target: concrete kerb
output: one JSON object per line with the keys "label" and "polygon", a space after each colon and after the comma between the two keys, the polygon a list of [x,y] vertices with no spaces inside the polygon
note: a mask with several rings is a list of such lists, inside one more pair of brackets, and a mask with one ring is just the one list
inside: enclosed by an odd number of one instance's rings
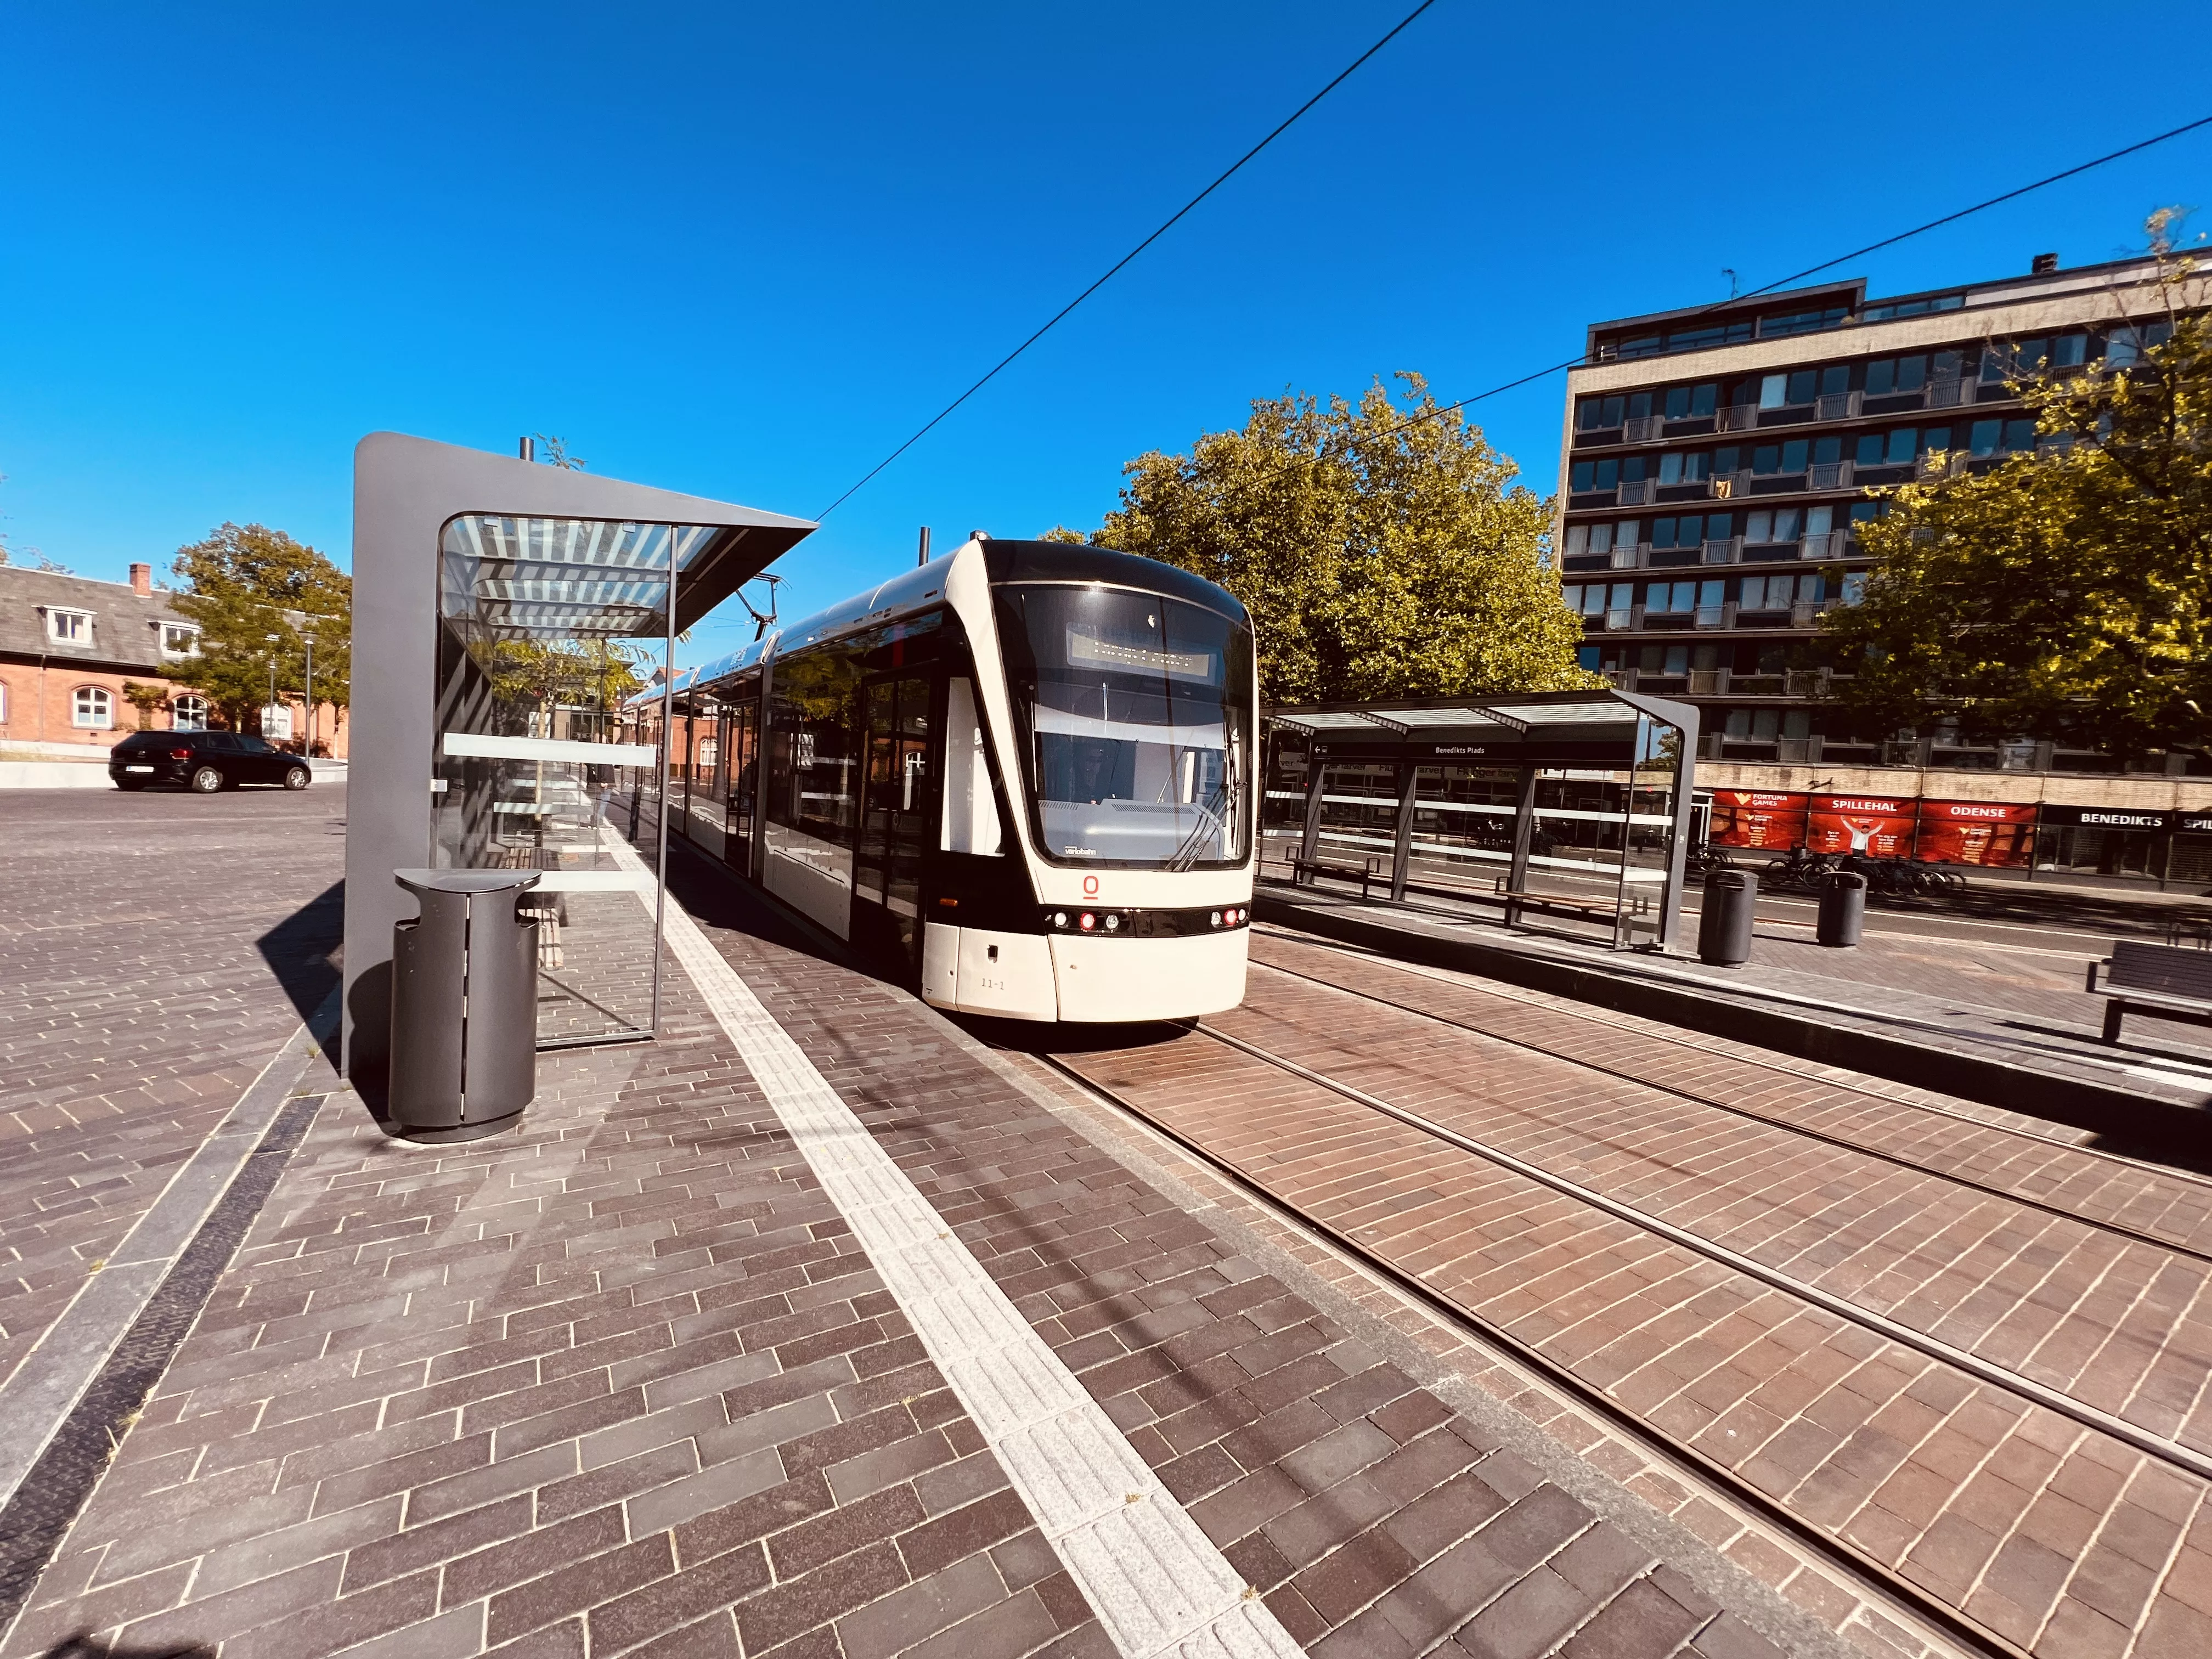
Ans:
{"label": "concrete kerb", "polygon": [[[217,1206],[300,1085],[323,1060],[324,1044],[337,1015],[335,992],[269,1061],[223,1121],[169,1181],[111,1257],[95,1267],[65,1309],[0,1388],[0,1514],[12,1502],[25,1478]],[[334,1082],[303,1092],[322,1095]]]}

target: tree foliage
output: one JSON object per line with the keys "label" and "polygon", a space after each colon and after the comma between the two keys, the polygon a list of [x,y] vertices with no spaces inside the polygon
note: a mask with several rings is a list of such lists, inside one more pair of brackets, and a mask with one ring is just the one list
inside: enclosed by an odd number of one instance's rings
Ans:
{"label": "tree foliage", "polygon": [[[533,711],[533,736],[582,736],[587,740],[603,740],[605,718],[645,684],[636,672],[641,657],[636,648],[601,638],[586,641],[549,641],[528,639],[491,639],[471,646],[498,700],[507,705],[528,705]],[[601,724],[586,732],[556,732],[556,711],[563,707],[588,710]]]}
{"label": "tree foliage", "polygon": [[1977,473],[1957,456],[1932,458],[1919,481],[1889,490],[1886,516],[1860,526],[1860,544],[1874,559],[1863,603],[1824,618],[1827,646],[1851,677],[1837,682],[1838,698],[1869,727],[1893,729],[1927,720],[1930,707],[1974,738],[2033,737],[2134,757],[2165,748],[2205,752],[2212,737],[2212,336],[2189,308],[2206,303],[2202,283],[2186,261],[2166,260],[2160,276],[2160,313],[2172,332],[2124,368],[2021,379],[2013,387],[2037,416],[2037,448]]}
{"label": "tree foliage", "polygon": [[186,585],[172,606],[201,628],[198,654],[179,660],[169,671],[172,678],[204,693],[233,729],[250,729],[268,695],[272,651],[279,694],[304,694],[305,644],[313,643],[315,700],[343,708],[349,701],[351,580],[317,550],[264,526],[225,523],[204,540],[179,549],[172,569]]}
{"label": "tree foliage", "polygon": [[1517,470],[1456,411],[1439,410],[1422,376],[1404,373],[1402,404],[1377,380],[1355,404],[1301,394],[1255,401],[1243,428],[1201,434],[1188,455],[1150,452],[1126,464],[1120,505],[1088,538],[1094,544],[1164,561],[1219,583],[1248,605],[1256,629],[1262,696],[1275,702],[1564,689],[1596,683],[1575,665],[1581,623],[1565,606],[1547,555],[1553,503],[1516,482]]}

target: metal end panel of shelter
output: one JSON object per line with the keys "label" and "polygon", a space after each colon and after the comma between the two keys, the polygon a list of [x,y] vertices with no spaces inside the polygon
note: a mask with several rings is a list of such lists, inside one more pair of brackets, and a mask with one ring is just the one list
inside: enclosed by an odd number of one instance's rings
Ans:
{"label": "metal end panel of shelter", "polygon": [[667,696],[676,637],[816,527],[805,520],[394,434],[367,436],[356,449],[353,670],[345,896],[343,1066],[356,1082],[379,1083],[388,1058],[392,927],[411,908],[392,873],[398,868],[526,869],[542,872],[528,899],[539,923],[539,1047],[643,1039],[658,1034],[666,766],[656,745],[629,741],[621,705],[656,677]]}
{"label": "metal end panel of shelter", "polygon": [[1301,885],[1328,877],[1358,880],[1364,894],[1387,878],[1389,902],[1405,902],[1410,887],[1431,896],[1501,902],[1508,926],[1534,909],[1607,927],[1613,947],[1679,951],[1682,878],[1689,839],[1698,723],[1694,706],[1608,689],[1406,702],[1346,702],[1269,709],[1262,832]]}

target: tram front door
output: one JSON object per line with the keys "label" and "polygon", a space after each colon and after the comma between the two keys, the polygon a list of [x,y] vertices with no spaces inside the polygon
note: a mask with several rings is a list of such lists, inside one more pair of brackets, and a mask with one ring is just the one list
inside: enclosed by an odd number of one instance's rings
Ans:
{"label": "tram front door", "polygon": [[910,973],[919,973],[921,942],[921,866],[935,813],[934,787],[928,762],[933,681],[927,676],[910,675],[871,680],[862,687],[861,698],[866,735],[862,814],[854,868],[854,942],[896,957]]}

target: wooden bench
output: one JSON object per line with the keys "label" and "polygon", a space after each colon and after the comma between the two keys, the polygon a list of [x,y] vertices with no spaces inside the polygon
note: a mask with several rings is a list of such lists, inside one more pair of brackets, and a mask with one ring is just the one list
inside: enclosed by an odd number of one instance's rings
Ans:
{"label": "wooden bench", "polygon": [[[1611,898],[1585,899],[1562,894],[1510,889],[1502,877],[1494,883],[1494,893],[1511,904],[1545,907],[1576,911],[1589,918],[1616,919],[1623,914],[1616,900]],[[1639,916],[1647,914],[1650,904],[1646,894],[1634,893],[1626,915]]]}
{"label": "wooden bench", "polygon": [[2130,1012],[2147,1017],[2212,1026],[2212,951],[2133,940],[2114,940],[2111,957],[2088,965],[2086,989],[2107,999],[2101,1036],[2107,1044],[2118,1042],[2124,1016]]}
{"label": "wooden bench", "polygon": [[1311,886],[1315,878],[1322,875],[1332,875],[1348,880],[1357,879],[1360,882],[1363,902],[1368,899],[1370,883],[1382,878],[1379,868],[1383,860],[1380,855],[1367,857],[1362,868],[1354,869],[1346,864],[1334,864],[1320,859],[1310,860],[1293,854],[1291,861],[1295,885]]}

